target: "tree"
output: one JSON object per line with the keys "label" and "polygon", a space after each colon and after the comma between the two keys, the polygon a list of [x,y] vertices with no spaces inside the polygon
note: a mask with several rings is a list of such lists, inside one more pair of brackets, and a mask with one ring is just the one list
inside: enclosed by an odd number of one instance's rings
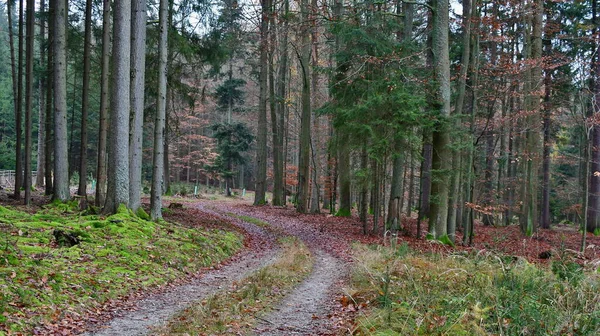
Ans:
{"label": "tree", "polygon": [[70,199],[68,168],[67,111],[66,65],[66,30],[67,10],[66,1],[56,0],[52,0],[54,30],[53,51],[53,64],[54,120],[54,189],[53,200],[66,201]]}
{"label": "tree", "polygon": [[157,109],[154,128],[154,147],[151,198],[151,219],[158,220],[162,218],[162,195],[163,185],[165,177],[164,172],[164,144],[166,106],[167,84],[167,73],[168,35],[168,0],[160,0],[159,17],[160,35],[158,48],[159,52],[158,72]]}
{"label": "tree", "polygon": [[104,206],[106,194],[107,170],[106,160],[107,138],[108,123],[109,103],[109,78],[110,68],[109,64],[110,54],[110,37],[111,27],[110,22],[111,0],[103,0],[102,46],[101,65],[101,90],[100,103],[99,124],[97,168],[97,182],[95,200],[96,206]]}
{"label": "tree", "polygon": [[269,22],[271,7],[271,0],[261,0],[261,12],[259,56],[259,76],[258,121],[257,126],[258,130],[257,139],[256,168],[256,176],[254,205],[261,205],[265,204],[266,190],[267,154],[267,103],[268,99],[267,94],[268,57],[269,31]]}
{"label": "tree", "polygon": [[297,212],[307,212],[308,207],[310,180],[309,171],[310,173],[310,152],[311,134],[310,130],[311,124],[311,106],[310,67],[311,51],[310,36],[309,13],[309,0],[302,0],[300,5],[302,16],[302,25],[300,31],[300,37],[301,49],[299,57],[301,78],[302,78],[301,109],[301,117],[298,172],[298,185],[296,201],[297,201],[296,208]]}
{"label": "tree", "polygon": [[129,143],[130,160],[129,193],[129,207],[136,212],[141,205],[142,165],[142,141],[143,131],[145,72],[146,32],[146,0],[132,0],[131,55],[131,111],[133,115],[131,119],[131,129]]}
{"label": "tree", "polygon": [[[26,68],[25,119],[25,158],[24,163],[25,175],[24,183],[25,195],[24,204],[29,205],[31,201],[32,173],[32,125],[33,103],[33,84],[34,80],[33,76],[34,62],[34,39],[35,27],[34,23],[35,4],[35,0],[27,0],[27,7],[26,20],[27,24],[26,33]],[[16,185],[17,189],[20,186]]]}
{"label": "tree", "polygon": [[90,57],[91,50],[92,16],[92,0],[86,0],[85,14],[84,47],[83,85],[82,96],[81,130],[80,156],[79,179],[78,195],[87,197],[87,153],[88,141],[87,137],[89,100],[90,74],[90,66],[91,62]]}
{"label": "tree", "polygon": [[23,111],[22,113],[23,91],[23,60],[24,52],[23,48],[24,38],[23,30],[24,22],[24,13],[23,0],[19,0],[19,10],[18,33],[18,63],[17,78],[12,80],[17,83],[17,89],[16,91],[17,97],[15,101],[15,115],[16,147],[15,154],[16,158],[14,198],[16,199],[20,199],[20,191],[23,183],[22,150],[22,119]]}
{"label": "tree", "polygon": [[448,196],[449,182],[448,173],[450,166],[450,153],[449,149],[450,139],[448,125],[448,119],[450,112],[450,78],[448,41],[449,31],[449,0],[434,0],[433,18],[432,35],[433,73],[435,84],[435,95],[436,99],[434,107],[437,111],[437,122],[433,134],[433,149],[432,170],[437,173],[432,180],[431,194],[436,196],[431,200],[430,221],[430,227],[433,231],[433,236],[438,239],[443,239],[447,234]]}
{"label": "tree", "polygon": [[[46,136],[46,100],[45,102],[47,87],[49,86],[48,79],[49,73],[46,71],[43,71],[39,79],[39,101],[38,126],[37,153],[37,170],[35,186],[38,188],[44,187],[45,173],[46,149],[45,145],[47,137]],[[44,69],[44,61],[46,63],[48,42],[46,38],[46,12],[45,0],[40,0],[40,32],[39,47],[40,59],[39,63],[41,68]],[[48,64],[45,64],[46,68],[45,70],[47,70]]]}
{"label": "tree", "polygon": [[131,1],[115,0],[114,5],[113,53],[111,71],[112,76],[111,85],[111,103],[110,120],[111,130],[108,156],[110,164],[108,168],[108,185],[105,212],[115,214],[121,205],[129,206],[129,119],[130,97],[130,73],[131,27]]}
{"label": "tree", "polygon": [[250,145],[254,138],[249,128],[243,123],[218,123],[211,126],[213,132],[213,136],[217,141],[217,149],[219,156],[216,161],[215,168],[217,168],[220,174],[224,177],[226,182],[225,186],[227,196],[231,196],[231,190],[234,175],[233,164],[241,164],[245,163],[245,159],[242,154],[249,149]]}

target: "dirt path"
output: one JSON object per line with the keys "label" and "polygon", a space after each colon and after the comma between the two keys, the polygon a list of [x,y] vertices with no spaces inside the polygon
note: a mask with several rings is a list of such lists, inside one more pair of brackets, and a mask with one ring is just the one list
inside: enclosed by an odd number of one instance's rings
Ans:
{"label": "dirt path", "polygon": [[223,204],[209,204],[221,212],[228,212],[258,218],[282,230],[288,234],[298,237],[308,246],[315,257],[315,263],[311,274],[276,307],[272,312],[260,317],[260,323],[254,328],[254,335],[282,336],[287,335],[312,335],[327,334],[332,331],[331,323],[327,317],[331,310],[332,297],[339,294],[342,286],[341,282],[345,277],[348,267],[347,262],[335,256],[328,246],[332,243],[332,239],[321,233],[312,226],[307,225],[301,218],[285,217],[268,207],[258,208],[250,208],[237,205]]}
{"label": "dirt path", "polygon": [[321,233],[312,226],[307,226],[301,218],[282,216],[270,208],[255,208],[233,203],[220,203],[204,201],[194,205],[203,211],[226,218],[249,233],[254,245],[228,264],[204,274],[190,283],[140,301],[133,311],[126,311],[105,325],[83,335],[90,336],[116,335],[123,336],[150,334],[153,327],[160,327],[179,311],[196,302],[211,295],[275,261],[277,257],[276,236],[254,224],[248,223],[227,214],[244,215],[260,219],[288,234],[299,238],[308,246],[315,257],[315,263],[311,274],[269,313],[259,317],[260,322],[254,329],[254,335],[315,335],[330,334],[332,327],[327,315],[331,310],[332,297],[338,294],[349,265],[330,249],[332,238]]}
{"label": "dirt path", "polygon": [[230,219],[234,224],[241,227],[248,232],[255,245],[249,250],[243,252],[228,264],[214,270],[209,271],[190,283],[142,300],[136,305],[135,310],[123,312],[121,316],[114,319],[107,325],[98,327],[97,330],[83,334],[89,336],[115,336],[145,335],[150,332],[150,328],[160,326],[166,322],[171,316],[195,302],[211,295],[223,288],[230,286],[235,281],[240,280],[254,272],[268,265],[276,260],[278,252],[274,241],[276,237],[255,225],[231,218]]}

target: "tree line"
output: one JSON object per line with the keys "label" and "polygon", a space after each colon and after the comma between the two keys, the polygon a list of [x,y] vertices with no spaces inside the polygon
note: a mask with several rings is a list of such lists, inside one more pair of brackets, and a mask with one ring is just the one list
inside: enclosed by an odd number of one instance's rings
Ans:
{"label": "tree line", "polygon": [[38,185],[59,200],[69,199],[69,179],[77,172],[79,179],[78,195],[87,195],[88,175],[96,181],[95,203],[113,213],[121,203],[137,211],[144,184],[151,180],[152,218],[160,218],[160,195],[168,191],[172,180],[219,185],[230,195],[232,189],[248,186],[255,191],[254,204],[284,205],[291,201],[299,212],[319,212],[321,208],[343,217],[357,210],[364,232],[410,231],[409,220],[416,212],[416,236],[425,231],[433,238],[455,243],[457,230],[466,244],[472,243],[475,219],[487,225],[518,225],[527,236],[558,221],[580,223],[589,232],[600,231],[600,128],[597,124],[599,81],[597,2],[592,2],[440,0],[421,1],[263,0],[258,5],[228,0],[210,4],[194,1],[135,1],[131,4],[118,1],[72,1],[67,8],[63,1],[17,3],[8,0],[2,10],[10,48],[0,48],[11,64],[0,65],[0,81],[11,84],[12,90],[0,89],[3,115],[12,107],[11,125],[2,125],[0,155],[8,168],[14,166],[25,192],[25,203],[30,199],[32,162],[37,162]]}

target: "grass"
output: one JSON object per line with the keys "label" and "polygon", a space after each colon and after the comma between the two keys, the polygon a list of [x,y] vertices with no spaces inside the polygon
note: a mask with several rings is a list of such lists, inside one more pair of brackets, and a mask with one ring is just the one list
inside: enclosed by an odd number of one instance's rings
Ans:
{"label": "grass", "polygon": [[[12,208],[0,207],[0,335],[7,333],[29,333],[37,326],[84,316],[99,309],[110,300],[117,300],[136,292],[151,289],[196,272],[202,267],[214,264],[230,256],[242,247],[242,238],[239,234],[217,230],[190,229],[173,223],[162,222],[156,223],[144,220],[123,208],[115,215],[107,217],[78,213],[74,204],[48,205],[36,214],[29,214]],[[56,244],[53,233],[56,228],[77,237],[82,242],[72,247],[61,247]]]}
{"label": "grass", "polygon": [[234,335],[247,334],[256,323],[258,316],[267,312],[271,307],[282,299],[284,295],[309,274],[313,264],[313,260],[307,247],[295,238],[287,237],[280,239],[283,252],[275,263],[265,267],[236,283],[229,290],[221,291],[206,299],[182,311],[168,322],[167,326],[152,334],[169,335],[178,334],[187,335]]}
{"label": "grass", "polygon": [[272,229],[269,223],[266,222],[254,217],[242,215],[238,215],[234,213],[229,212],[225,215],[236,218],[246,222],[251,223],[259,227]]}
{"label": "grass", "polygon": [[369,247],[357,244],[354,248],[357,260],[352,279],[353,288],[349,293],[351,303],[361,307],[369,307],[356,320],[355,335],[597,335],[600,331],[600,275],[597,271],[587,272],[568,259],[556,259],[551,270],[530,264],[523,260],[497,256],[491,254],[442,256],[438,255],[419,255],[410,251],[406,245],[393,249],[386,247]]}

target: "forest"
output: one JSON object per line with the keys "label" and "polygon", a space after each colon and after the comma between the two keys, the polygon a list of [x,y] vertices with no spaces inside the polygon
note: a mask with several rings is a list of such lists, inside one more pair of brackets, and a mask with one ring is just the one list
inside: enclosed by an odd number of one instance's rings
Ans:
{"label": "forest", "polygon": [[598,1],[522,0],[267,0],[255,1],[219,0],[9,0],[0,3],[0,275],[0,335],[124,335],[128,334],[259,335],[564,335],[594,335],[600,332],[600,15]]}

